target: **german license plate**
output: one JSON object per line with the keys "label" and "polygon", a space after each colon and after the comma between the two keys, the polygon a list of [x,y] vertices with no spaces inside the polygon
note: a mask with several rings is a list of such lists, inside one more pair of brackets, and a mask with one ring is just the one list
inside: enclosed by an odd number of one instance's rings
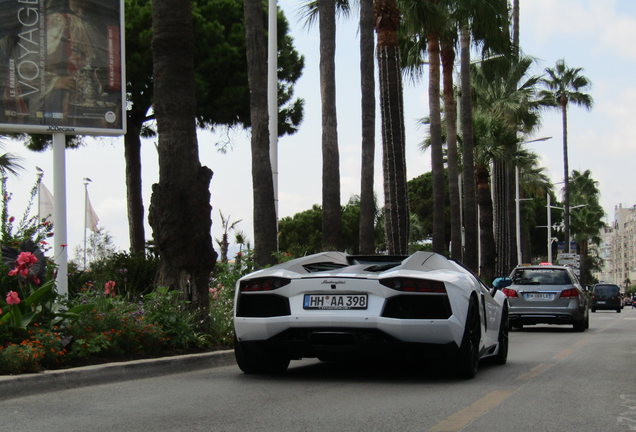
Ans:
{"label": "german license plate", "polygon": [[367,309],[367,302],[368,298],[367,294],[331,294],[327,295],[319,294],[305,294],[303,305],[304,309],[335,310],[363,310]]}
{"label": "german license plate", "polygon": [[525,299],[529,301],[550,301],[554,299],[554,294],[552,293],[526,293],[525,295]]}

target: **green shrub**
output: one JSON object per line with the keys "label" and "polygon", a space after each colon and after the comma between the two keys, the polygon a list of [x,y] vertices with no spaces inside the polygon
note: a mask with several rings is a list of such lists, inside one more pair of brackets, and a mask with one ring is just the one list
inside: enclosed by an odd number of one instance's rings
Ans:
{"label": "green shrub", "polygon": [[97,286],[103,286],[105,282],[111,280],[117,282],[117,293],[134,301],[140,297],[153,291],[155,277],[158,267],[158,258],[149,254],[131,254],[124,252],[120,252],[99,260],[92,262],[89,269],[84,271],[80,270],[75,266],[69,269],[69,292],[71,296],[76,295],[82,288],[91,283]]}
{"label": "green shrub", "polygon": [[196,348],[203,348],[209,346],[209,338],[197,331],[196,314],[188,308],[188,302],[181,299],[181,293],[177,291],[171,290],[166,287],[159,287],[143,298],[143,314],[146,321],[159,326],[164,331],[166,338],[166,343],[170,349],[185,350]]}

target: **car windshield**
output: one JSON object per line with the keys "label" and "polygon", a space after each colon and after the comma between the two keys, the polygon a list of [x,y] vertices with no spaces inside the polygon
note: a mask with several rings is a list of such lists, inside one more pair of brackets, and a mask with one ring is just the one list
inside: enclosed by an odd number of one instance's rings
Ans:
{"label": "car windshield", "polygon": [[566,271],[561,269],[516,269],[512,277],[513,284],[518,285],[561,285],[570,284],[571,281]]}
{"label": "car windshield", "polygon": [[619,287],[615,285],[597,285],[594,289],[594,293],[598,295],[605,296],[615,296],[619,294]]}

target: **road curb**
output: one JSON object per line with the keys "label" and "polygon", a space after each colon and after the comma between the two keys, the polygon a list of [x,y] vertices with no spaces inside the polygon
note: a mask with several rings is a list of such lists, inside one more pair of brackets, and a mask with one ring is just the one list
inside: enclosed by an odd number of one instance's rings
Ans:
{"label": "road curb", "polygon": [[37,393],[56,391],[72,388],[164,375],[235,364],[234,354],[233,350],[224,350],[205,353],[200,353],[111,363],[59,370],[49,370],[37,373],[4,376],[0,376],[0,400],[10,399]]}

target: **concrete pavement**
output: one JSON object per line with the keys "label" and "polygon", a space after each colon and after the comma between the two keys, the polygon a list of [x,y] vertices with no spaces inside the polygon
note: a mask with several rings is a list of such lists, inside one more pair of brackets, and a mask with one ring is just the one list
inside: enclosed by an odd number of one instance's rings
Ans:
{"label": "concrete pavement", "polygon": [[168,374],[187,372],[193,370],[230,365],[235,364],[234,354],[233,350],[211,352],[128,361],[110,363],[58,370],[49,370],[37,373],[14,375],[0,375],[0,400],[19,397],[37,393],[56,391],[78,387],[136,379]]}

